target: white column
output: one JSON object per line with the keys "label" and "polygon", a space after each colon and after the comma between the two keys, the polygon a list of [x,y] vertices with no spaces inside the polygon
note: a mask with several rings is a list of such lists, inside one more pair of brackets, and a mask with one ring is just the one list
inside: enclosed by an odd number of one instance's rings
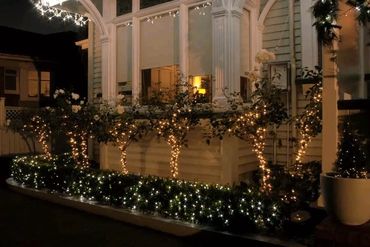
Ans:
{"label": "white column", "polygon": [[215,83],[213,86],[213,101],[221,105],[223,105],[226,101],[224,91],[227,87],[228,92],[240,92],[240,25],[242,12],[245,0],[214,0],[212,9],[213,39],[212,37],[213,45],[213,74],[215,78]]}
{"label": "white column", "polygon": [[[112,19],[116,16],[115,6],[116,8],[116,0],[110,1],[103,1],[103,19],[105,23],[106,31],[106,35],[103,34],[101,38],[102,59],[101,64],[102,68],[102,76],[101,80],[102,90],[102,99],[110,101],[116,99],[117,93],[116,70],[116,25],[111,23]],[[108,156],[109,150],[108,145],[100,144],[100,164],[102,169],[109,169],[109,165]]]}
{"label": "white column", "polygon": [[[133,0],[133,6],[132,35],[132,94],[133,102],[135,102],[135,100],[139,99],[141,92],[141,85],[140,52],[140,25],[141,27],[140,19],[134,15],[140,10],[140,0]],[[147,41],[150,42],[152,41]]]}
{"label": "white column", "polygon": [[335,52],[328,48],[323,48],[323,96],[322,94],[323,102],[323,117],[322,121],[323,125],[322,134],[322,168],[324,173],[332,170],[334,163],[336,159],[338,138],[338,109],[337,105],[338,97],[338,87],[337,78],[338,70],[337,65],[335,61]]}
{"label": "white column", "polygon": [[300,1],[301,21],[301,30],[304,30],[301,35],[302,49],[302,67],[307,67],[312,70],[318,63],[318,50],[317,33],[315,28],[313,28],[314,18],[312,14],[312,7],[315,1],[313,0],[306,0]]}
{"label": "white column", "polygon": [[102,49],[102,93],[103,99],[108,100],[112,100],[116,98],[117,91],[116,78],[116,25],[110,22],[115,18],[116,14],[116,0],[111,0],[109,1],[103,1],[103,20],[105,23],[107,34],[101,37]]}
{"label": "white column", "polygon": [[179,50],[180,48],[179,56],[180,72],[183,77],[187,79],[188,78],[189,64],[188,56],[189,46],[189,40],[188,36],[189,28],[188,18],[189,14],[188,12],[188,8],[189,7],[182,3],[180,4],[179,27]]}

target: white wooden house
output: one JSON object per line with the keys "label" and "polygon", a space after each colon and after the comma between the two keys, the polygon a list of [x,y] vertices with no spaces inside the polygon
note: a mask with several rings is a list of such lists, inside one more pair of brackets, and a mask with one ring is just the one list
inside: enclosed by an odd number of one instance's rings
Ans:
{"label": "white wooden house", "polygon": [[[336,63],[332,61],[333,50],[323,49],[318,44],[313,24],[312,10],[313,0],[177,0],[170,1],[120,0],[78,0],[90,17],[89,28],[89,98],[93,99],[100,94],[106,99],[114,99],[120,91],[134,98],[148,95],[159,86],[171,87],[176,80],[175,75],[177,70],[192,82],[206,81],[210,85],[201,89],[211,96],[213,102],[221,104],[226,101],[222,90],[249,92],[250,86],[245,78],[247,72],[253,70],[255,63],[255,56],[259,50],[266,49],[276,54],[276,60],[263,69],[267,70],[280,70],[287,79],[282,85],[288,89],[286,97],[291,116],[299,113],[306,104],[304,93],[308,87],[295,82],[301,68],[305,67],[312,68],[316,65],[324,65],[324,114],[323,139],[320,135],[312,141],[305,160],[323,160],[325,170],[330,170],[336,154],[338,112],[336,107],[338,95]],[[179,178],[209,182],[226,183],[234,183],[246,179],[256,167],[256,158],[248,145],[234,138],[227,138],[221,141],[216,140],[209,146],[205,144],[198,130],[189,134],[189,147],[181,153]],[[128,170],[136,173],[169,176],[169,148],[165,142],[160,143],[153,136],[134,144],[128,149]],[[294,149],[289,140],[297,135],[292,126],[283,126],[277,131],[282,142],[281,148],[269,140],[266,150],[269,160],[283,164],[291,164]],[[118,149],[109,145],[101,145],[95,154],[99,157],[102,169],[120,169]],[[360,44],[360,49],[367,49],[364,45],[364,30],[358,32],[363,35]],[[366,92],[361,79],[357,94]],[[362,56],[359,61],[361,69],[365,68],[365,60]],[[341,96],[354,93],[342,91]]]}

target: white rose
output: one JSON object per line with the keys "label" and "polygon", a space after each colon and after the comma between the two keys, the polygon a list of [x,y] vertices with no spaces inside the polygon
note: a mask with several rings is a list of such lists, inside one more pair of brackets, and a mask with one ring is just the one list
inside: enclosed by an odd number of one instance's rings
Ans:
{"label": "white rose", "polygon": [[85,103],[82,99],[80,102],[80,105],[83,105]]}
{"label": "white rose", "polygon": [[76,113],[80,111],[81,110],[81,106],[79,105],[72,105],[72,112]]}
{"label": "white rose", "polygon": [[97,115],[94,115],[94,120],[97,121],[101,118]]}
{"label": "white rose", "polygon": [[78,100],[80,98],[79,94],[72,93],[71,95],[73,100]]}
{"label": "white rose", "polygon": [[8,118],[6,121],[6,126],[10,126],[11,122],[10,118],[9,120]]}
{"label": "white rose", "polygon": [[124,110],[124,106],[120,105],[119,104],[116,108],[118,114],[120,114],[124,113],[125,109]]}
{"label": "white rose", "polygon": [[276,58],[275,54],[265,49],[261,49],[256,55],[255,60],[258,63],[265,63],[269,61],[275,60]]}

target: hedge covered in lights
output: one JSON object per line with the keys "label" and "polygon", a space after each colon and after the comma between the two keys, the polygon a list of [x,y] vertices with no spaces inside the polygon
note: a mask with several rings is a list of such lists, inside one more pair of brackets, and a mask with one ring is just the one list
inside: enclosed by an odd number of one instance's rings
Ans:
{"label": "hedge covered in lights", "polygon": [[50,160],[45,159],[44,156],[25,156],[14,159],[11,168],[11,176],[18,184],[37,189],[45,189],[49,191],[82,198],[102,204],[159,216],[196,224],[206,225],[227,230],[276,230],[282,227],[284,219],[281,201],[260,193],[257,188],[250,186],[236,186],[232,187],[191,182],[149,176],[127,175],[118,172],[89,169],[83,169],[75,166],[73,159],[67,155],[55,156]]}

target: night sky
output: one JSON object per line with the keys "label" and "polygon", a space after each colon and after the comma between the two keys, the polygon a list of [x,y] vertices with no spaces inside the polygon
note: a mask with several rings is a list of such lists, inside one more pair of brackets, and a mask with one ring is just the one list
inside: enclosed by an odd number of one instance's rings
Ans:
{"label": "night sky", "polygon": [[74,24],[70,23],[64,23],[59,19],[55,19],[51,21],[41,16],[38,11],[34,8],[32,3],[30,1],[32,0],[0,0],[0,26],[5,26],[23,30],[37,33],[46,34],[62,32],[67,31],[73,31],[77,32],[80,30]]}

